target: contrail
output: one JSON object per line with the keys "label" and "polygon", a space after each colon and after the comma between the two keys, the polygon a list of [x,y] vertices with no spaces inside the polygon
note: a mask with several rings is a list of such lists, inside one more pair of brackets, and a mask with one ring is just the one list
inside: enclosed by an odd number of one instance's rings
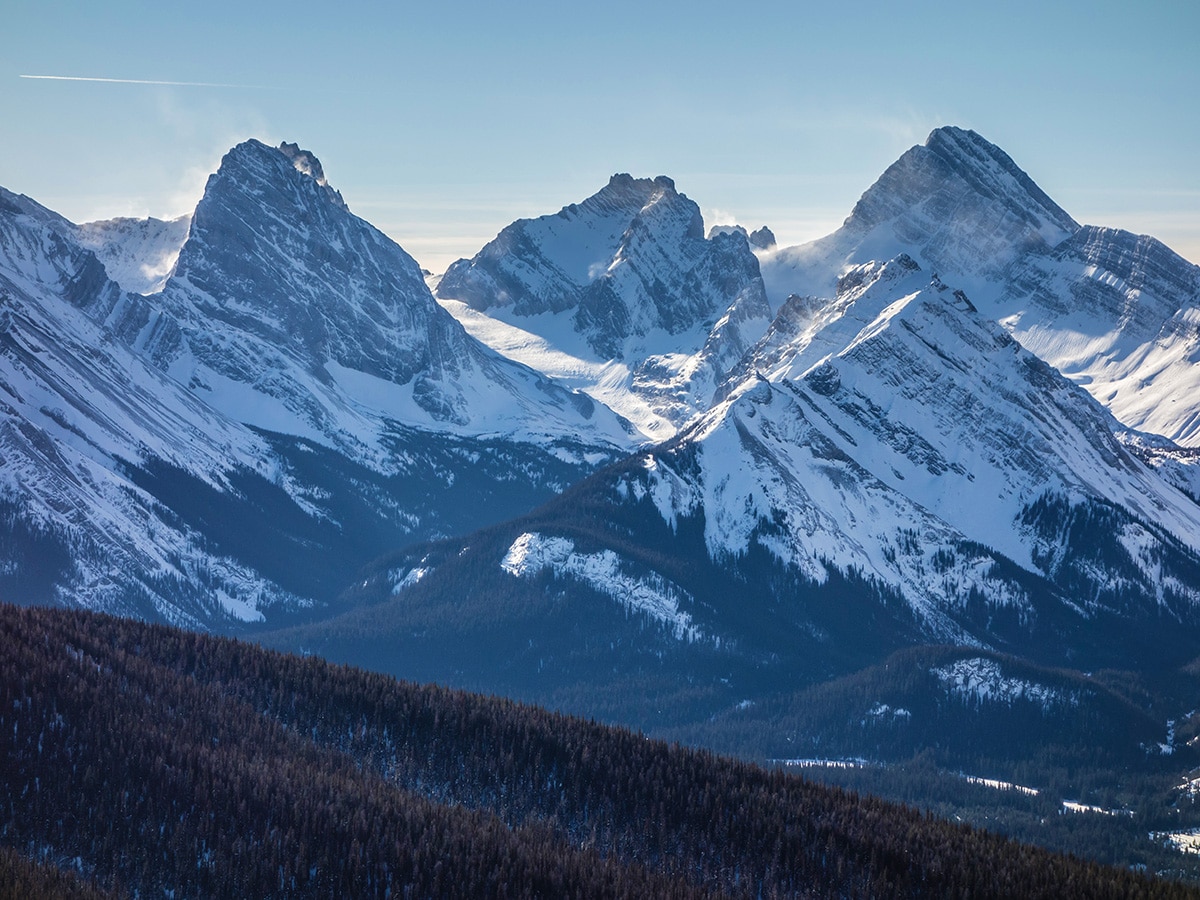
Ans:
{"label": "contrail", "polygon": [[259,86],[216,83],[156,80],[123,79],[115,78],[72,76],[54,75],[35,75],[21,74],[19,78],[30,79],[92,82],[149,85],[227,88],[254,88]]}

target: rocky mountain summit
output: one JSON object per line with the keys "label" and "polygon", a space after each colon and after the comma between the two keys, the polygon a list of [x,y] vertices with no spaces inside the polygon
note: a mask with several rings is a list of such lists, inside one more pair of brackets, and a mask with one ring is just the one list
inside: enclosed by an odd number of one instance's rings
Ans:
{"label": "rocky mountain summit", "polygon": [[846,267],[907,254],[928,270],[966,289],[979,309],[1002,324],[1028,349],[1079,383],[1129,428],[1155,432],[1192,447],[1199,440],[1200,400],[1196,347],[1197,307],[1200,303],[1200,269],[1152,238],[1112,228],[1079,225],[1044,193],[1002,150],[971,131],[946,126],[933,131],[924,145],[910,149],[866,191],[840,230],[811,243],[758,254],[771,303],[780,304],[789,296],[830,297]]}
{"label": "rocky mountain summit", "polygon": [[598,193],[553,215],[513,222],[471,259],[453,263],[438,285],[437,294],[473,333],[505,352],[593,395],[637,423],[648,437],[665,438],[709,404],[718,381],[763,330],[771,318],[757,264],[744,231],[719,231],[705,238],[699,206],[678,191],[670,178],[638,179],[619,173]]}

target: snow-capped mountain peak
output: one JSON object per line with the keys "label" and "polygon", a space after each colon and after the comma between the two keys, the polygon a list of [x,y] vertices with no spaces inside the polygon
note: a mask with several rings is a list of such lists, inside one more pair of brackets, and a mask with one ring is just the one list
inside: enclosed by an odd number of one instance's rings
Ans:
{"label": "snow-capped mountain peak", "polygon": [[703,240],[703,223],[698,206],[677,192],[670,177],[635,178],[625,173],[614,174],[604,188],[580,203],[563,207],[557,214],[516,221],[501,231],[473,260],[460,260],[451,266],[439,284],[438,297],[460,300],[477,311],[508,306],[517,317],[578,308],[586,290],[622,260],[628,263],[639,245],[654,241],[661,229],[665,240]]}
{"label": "snow-capped mountain peak", "polygon": [[189,214],[169,221],[152,218],[139,219],[125,217],[95,221],[78,225],[23,195],[19,195],[0,187],[0,202],[6,210],[28,216],[71,244],[91,251],[103,265],[109,278],[129,292],[147,294],[159,291],[172,270],[182,245],[187,236],[191,218]]}
{"label": "snow-capped mountain peak", "polygon": [[277,149],[292,161],[293,165],[296,170],[313,178],[320,186],[324,187],[328,185],[322,166],[316,156],[309,151],[301,149],[297,143],[282,142]]}
{"label": "snow-capped mountain peak", "polygon": [[[350,215],[338,192],[328,185],[316,157],[289,144],[290,152],[250,140],[232,149],[209,181],[163,300],[182,312],[200,312],[197,330],[216,320],[270,342],[275,351],[285,348],[314,373],[326,360],[396,383],[406,383],[429,362],[427,320],[437,312],[416,263],[400,248],[362,220]],[[230,360],[225,343],[200,352],[226,375],[257,362],[258,354],[243,360]]]}
{"label": "snow-capped mountain peak", "polygon": [[955,242],[973,230],[991,236],[998,251],[1005,242],[1014,245],[1009,252],[1022,250],[1039,241],[1047,250],[1078,229],[1079,225],[1035,184],[1004,151],[972,131],[948,126],[932,131],[924,145],[913,147],[899,158],[860,199],[844,225],[863,235],[882,225],[891,225],[900,237],[919,228],[928,235],[927,262],[938,266],[942,256],[955,261],[967,248]]}
{"label": "snow-capped mountain peak", "polygon": [[767,325],[770,315],[756,260],[743,233],[719,231],[705,238],[701,211],[666,175],[650,179],[617,174],[597,193],[552,215],[513,222],[471,260],[460,260],[450,267],[438,286],[438,297],[472,332],[509,355],[581,388],[635,422],[647,437],[662,439],[707,407],[717,382]]}
{"label": "snow-capped mountain peak", "polygon": [[791,293],[829,296],[833,281],[843,266],[907,253],[928,270],[950,276],[971,291],[1001,278],[1006,267],[1027,252],[1047,252],[1078,230],[1079,225],[1032,181],[1003,150],[969,130],[945,126],[933,131],[924,144],[913,147],[892,164],[862,196],[841,228],[816,242],[760,255],[769,296],[778,302]]}

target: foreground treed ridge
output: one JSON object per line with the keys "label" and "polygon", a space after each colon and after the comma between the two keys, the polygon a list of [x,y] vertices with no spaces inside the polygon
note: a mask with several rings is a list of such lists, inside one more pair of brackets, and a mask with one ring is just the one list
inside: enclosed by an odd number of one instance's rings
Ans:
{"label": "foreground treed ridge", "polygon": [[81,879],[77,874],[57,867],[51,862],[36,862],[7,847],[0,847],[0,900],[108,900],[115,894],[103,891]]}
{"label": "foreground treed ridge", "polygon": [[0,606],[1,841],[26,855],[72,867],[104,889],[176,896],[482,896],[509,897],[869,896],[1194,897],[1184,886],[1059,856],[872,799],[808,783],[798,778],[502,700],[406,683],[313,659],[275,654],[252,645],[90,613]]}

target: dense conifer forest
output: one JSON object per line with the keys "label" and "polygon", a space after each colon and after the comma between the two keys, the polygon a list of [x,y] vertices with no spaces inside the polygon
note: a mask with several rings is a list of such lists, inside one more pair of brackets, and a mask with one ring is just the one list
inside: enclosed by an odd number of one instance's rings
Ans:
{"label": "dense conifer forest", "polygon": [[62,869],[50,862],[35,862],[9,847],[0,847],[0,900],[111,900],[116,894],[102,890],[84,881],[75,873]]}
{"label": "dense conifer forest", "polygon": [[0,844],[0,886],[32,884],[45,895],[233,896],[550,897],[832,896],[1197,897],[1189,887],[1040,850],[923,813],[774,771],[504,700],[408,683],[311,658],[282,655],[244,643],[89,613],[0,606]]}

